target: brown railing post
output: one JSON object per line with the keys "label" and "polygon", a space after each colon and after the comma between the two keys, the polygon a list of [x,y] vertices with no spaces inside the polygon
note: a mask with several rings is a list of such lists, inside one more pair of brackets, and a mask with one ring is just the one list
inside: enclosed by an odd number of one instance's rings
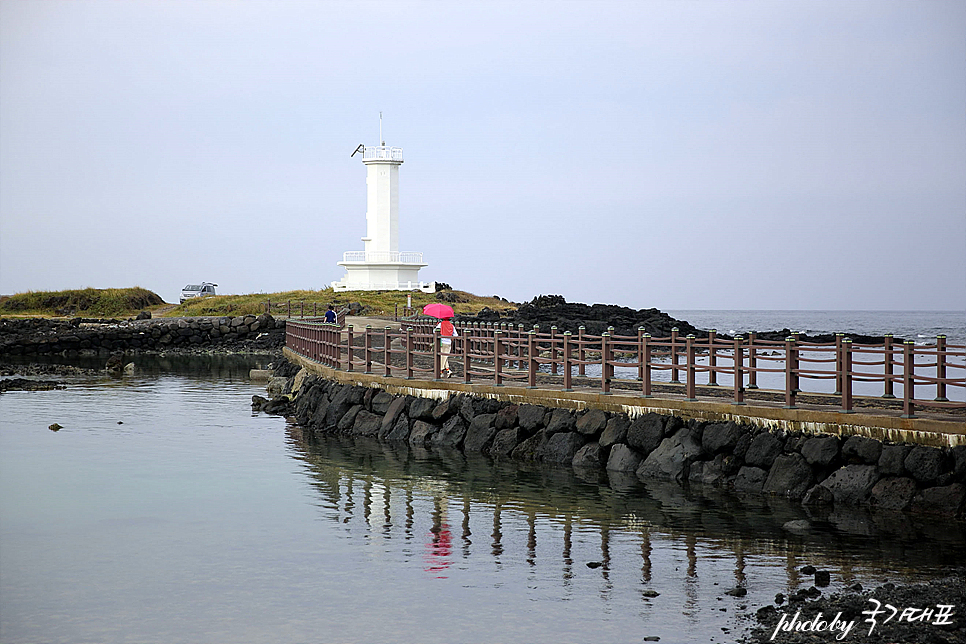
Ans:
{"label": "brown railing post", "polygon": [[584,339],[585,333],[585,327],[582,325],[578,327],[578,376],[585,376],[586,374],[584,361],[586,360]]}
{"label": "brown railing post", "polygon": [[884,393],[882,397],[888,399],[894,399],[894,363],[893,358],[894,354],[893,343],[893,334],[886,334],[884,337],[883,356],[884,360]]}
{"label": "brown railing post", "polygon": [[606,395],[610,395],[610,388],[613,370],[611,362],[611,349],[610,340],[611,334],[605,331],[601,336],[601,385],[602,393]]}
{"label": "brown railing post", "polygon": [[311,350],[313,355],[313,359],[322,364],[325,364],[325,356],[324,345],[322,335],[322,330],[318,325],[313,325],[310,330],[311,334]]}
{"label": "brown railing post", "polygon": [[407,326],[406,333],[406,379],[413,380],[414,353],[415,349],[413,335],[413,326]]}
{"label": "brown railing post", "polygon": [[[336,369],[342,370],[342,353],[343,331],[341,327],[337,329],[332,329],[336,340]],[[346,357],[348,360],[348,351]]]}
{"label": "brown railing post", "polygon": [[269,314],[271,314],[271,301],[269,298],[266,303],[267,308],[266,312]]}
{"label": "brown railing post", "polygon": [[291,302],[289,299],[287,302],[287,318],[291,318],[292,317],[291,312]]}
{"label": "brown railing post", "polygon": [[385,376],[389,378],[392,374],[391,367],[391,360],[392,356],[390,335],[391,331],[391,327],[387,325],[384,329],[384,348],[385,370]]}
{"label": "brown railing post", "polygon": [[353,325],[347,325],[347,359],[348,361],[347,368],[348,373],[353,371],[354,355],[354,338]]}
{"label": "brown railing post", "polygon": [[652,348],[650,343],[651,335],[646,333],[642,337],[642,356],[641,360],[643,364],[642,385],[642,397],[652,397],[651,388],[652,377],[651,366],[651,358]]}
{"label": "brown railing post", "polygon": [[846,337],[842,342],[843,363],[842,378],[842,411],[846,413],[852,413],[853,399],[852,390],[853,386],[852,377],[852,340]]}
{"label": "brown railing post", "polygon": [[573,391],[572,386],[572,361],[570,341],[572,335],[570,331],[565,331],[563,335],[563,390],[568,392]]}
{"label": "brown railing post", "polygon": [[641,326],[638,329],[638,344],[637,342],[638,360],[638,382],[643,380],[644,363],[643,358],[643,338],[645,331],[645,327]]}
{"label": "brown railing post", "polygon": [[671,378],[670,383],[675,384],[680,384],[679,375],[679,366],[677,346],[678,335],[679,331],[677,327],[673,327],[671,331],[670,351],[671,355],[670,356],[672,368],[671,369]]}
{"label": "brown railing post", "polygon": [[794,375],[794,367],[795,361],[793,356],[796,349],[794,337],[788,336],[785,342],[785,408],[792,409],[796,407],[796,391]]}
{"label": "brown railing post", "polygon": [[908,340],[903,344],[903,413],[900,417],[907,418],[913,418],[915,414],[915,349],[914,341]]}
{"label": "brown railing post", "polygon": [[528,352],[528,388],[536,388],[536,374],[538,369],[538,365],[536,353],[536,330],[532,330],[527,334]]}
{"label": "brown railing post", "polygon": [[708,386],[717,386],[716,359],[716,350],[715,346],[716,332],[716,328],[709,331],[708,339],[709,345],[709,373]]}
{"label": "brown railing post", "polygon": [[556,346],[557,336],[557,329],[556,325],[552,325],[550,332],[551,372],[552,376],[558,374],[557,361],[557,350]]}
{"label": "brown railing post", "polygon": [[519,363],[520,362],[508,359],[512,356],[518,355],[518,332],[514,324],[510,323],[507,328],[507,341],[510,342],[506,346],[508,360],[506,366],[511,369],[519,369]]}
{"label": "brown railing post", "polygon": [[937,395],[934,401],[941,402],[948,402],[946,395],[946,335],[939,335],[936,342],[937,362]]}
{"label": "brown railing post", "polygon": [[734,369],[734,404],[739,405],[744,405],[744,385],[743,362],[744,362],[742,336],[738,335],[734,337],[733,359]]}
{"label": "brown railing post", "polygon": [[[463,375],[464,383],[470,383],[471,381],[470,365],[471,361],[471,348],[469,338],[465,333],[462,338]],[[482,350],[482,346],[478,352],[478,353]],[[480,340],[480,346],[483,343]]]}
{"label": "brown railing post", "polygon": [[304,318],[304,300],[301,300],[300,303],[300,318]]}
{"label": "brown railing post", "polygon": [[434,328],[433,333],[433,376],[434,380],[441,380],[441,356],[440,331],[438,328]]}
{"label": "brown railing post", "polygon": [[696,401],[696,381],[695,338],[693,334],[686,335],[686,400],[691,401]]}
{"label": "brown railing post", "polygon": [[365,366],[364,373],[368,374],[372,373],[371,369],[372,363],[371,326],[367,324],[365,328],[364,343],[364,360]]}
{"label": "brown railing post", "polygon": [[757,382],[757,348],[756,350],[757,333],[753,330],[749,335],[748,373],[748,382],[747,389],[758,389]]}
{"label": "brown railing post", "polygon": [[505,332],[501,329],[494,332],[494,374],[496,387],[503,386],[502,381],[503,364],[502,355],[502,337]]}
{"label": "brown railing post", "polygon": [[833,395],[841,395],[843,388],[844,356],[843,353],[843,343],[844,333],[835,333],[835,353],[836,357],[835,366],[835,390]]}

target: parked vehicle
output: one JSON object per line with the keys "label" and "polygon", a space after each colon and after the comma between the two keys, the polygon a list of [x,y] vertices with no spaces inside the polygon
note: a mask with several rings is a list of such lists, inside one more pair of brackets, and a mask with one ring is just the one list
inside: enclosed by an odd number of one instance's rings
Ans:
{"label": "parked vehicle", "polygon": [[216,295],[216,290],[217,284],[205,282],[200,283],[202,284],[196,285],[189,284],[183,288],[180,298],[180,303],[183,304],[186,300],[199,297],[211,296]]}

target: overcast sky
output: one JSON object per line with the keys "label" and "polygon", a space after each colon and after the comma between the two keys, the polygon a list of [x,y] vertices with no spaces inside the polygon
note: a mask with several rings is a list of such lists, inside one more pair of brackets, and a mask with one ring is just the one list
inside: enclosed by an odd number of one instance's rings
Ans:
{"label": "overcast sky", "polygon": [[321,288],[342,276],[341,253],[364,248],[365,166],[350,154],[358,144],[377,145],[381,110],[385,143],[405,149],[400,173],[400,250],[424,252],[422,279],[519,301],[554,292],[571,300],[676,309],[966,309],[966,2],[956,1],[578,2],[67,2],[3,0],[0,4],[0,292],[141,285],[176,303],[182,285],[205,280],[232,294]]}

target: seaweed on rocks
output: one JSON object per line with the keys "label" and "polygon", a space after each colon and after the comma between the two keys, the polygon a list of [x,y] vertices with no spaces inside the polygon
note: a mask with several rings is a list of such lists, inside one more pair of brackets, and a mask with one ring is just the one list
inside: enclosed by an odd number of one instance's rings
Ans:
{"label": "seaweed on rocks", "polygon": [[65,383],[61,381],[41,380],[18,378],[5,378],[0,380],[0,393],[8,391],[39,391],[61,389],[65,389]]}

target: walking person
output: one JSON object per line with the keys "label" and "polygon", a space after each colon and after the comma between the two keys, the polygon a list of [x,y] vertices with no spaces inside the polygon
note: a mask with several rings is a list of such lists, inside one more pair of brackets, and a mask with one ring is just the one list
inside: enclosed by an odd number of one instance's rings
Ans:
{"label": "walking person", "polygon": [[452,338],[459,337],[450,317],[442,318],[435,328],[440,331],[441,375],[446,378],[453,377],[448,362],[452,347]]}
{"label": "walking person", "polygon": [[333,324],[337,322],[337,315],[332,305],[328,305],[328,309],[325,313],[324,318],[324,322]]}

